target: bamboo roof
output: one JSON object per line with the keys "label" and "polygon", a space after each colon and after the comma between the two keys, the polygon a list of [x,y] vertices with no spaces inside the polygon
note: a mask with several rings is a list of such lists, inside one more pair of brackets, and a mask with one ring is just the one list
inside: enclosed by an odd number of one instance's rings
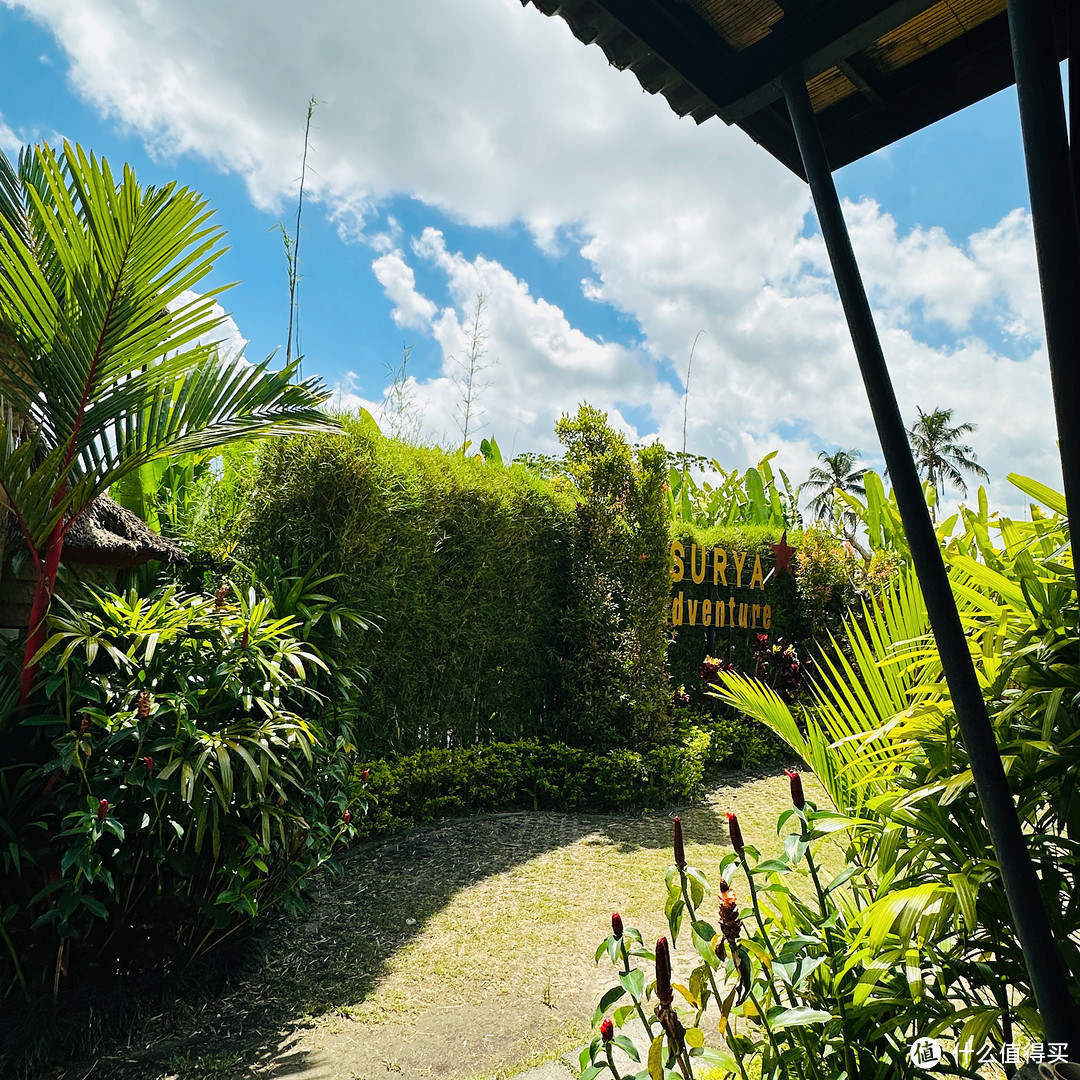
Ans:
{"label": "bamboo roof", "polygon": [[[633,70],[645,91],[662,94],[675,112],[701,123],[714,115],[739,126],[800,177],[804,173],[778,80],[787,70],[798,69],[805,79],[832,168],[837,169],[1014,83],[1005,0],[520,0],[551,16],[560,15],[580,41],[600,45],[614,67]],[[1061,60],[1067,55],[1066,0],[1055,0],[1055,24]]]}

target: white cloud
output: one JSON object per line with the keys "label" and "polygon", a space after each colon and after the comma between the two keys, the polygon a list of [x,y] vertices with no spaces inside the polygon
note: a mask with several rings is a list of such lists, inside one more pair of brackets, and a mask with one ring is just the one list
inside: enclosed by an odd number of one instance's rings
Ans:
{"label": "white cloud", "polygon": [[[495,261],[479,257],[471,261],[447,248],[442,232],[427,228],[413,244],[414,257],[443,274],[454,303],[431,320],[431,332],[441,349],[441,372],[435,377],[415,384],[416,401],[423,409],[429,436],[452,446],[460,435],[465,373],[463,365],[469,355],[478,296],[485,298],[480,318],[482,356],[474,383],[476,398],[469,438],[495,434],[506,453],[532,448],[554,449],[553,420],[563,412],[573,412],[584,399],[610,409],[612,422],[634,437],[641,433],[619,413],[619,407],[648,408],[675,393],[657,381],[654,361],[638,352],[617,344],[598,341],[575,329],[557,306],[531,295],[528,286]],[[431,312],[435,306],[413,291],[401,290],[395,299],[395,321],[420,306]],[[400,251],[393,254],[395,279],[415,280]],[[373,263],[386,273],[385,255]]]}
{"label": "white cloud", "polygon": [[405,262],[400,251],[391,251],[372,262],[373,271],[388,297],[394,304],[392,315],[395,326],[428,329],[436,313],[435,303],[417,293],[414,272]]}
{"label": "white cloud", "polygon": [[17,135],[3,120],[2,114],[0,114],[0,151],[6,155],[13,165],[17,162],[19,152],[23,144]]}
{"label": "white cloud", "polygon": [[[218,321],[215,327],[189,343],[188,348],[200,345],[217,345],[219,356],[228,361],[242,360],[248,340],[241,333],[234,319],[218,302],[214,302],[209,309],[210,317]],[[172,310],[177,310],[200,300],[200,294],[190,289],[184,291],[168,306]]]}
{"label": "white cloud", "polygon": [[[196,153],[244,177],[256,205],[277,209],[295,192],[304,104],[317,94],[307,191],[338,224],[342,237],[373,245],[372,272],[392,303],[395,324],[432,335],[443,356],[438,376],[412,385],[431,432],[450,440],[457,427],[454,359],[461,357],[475,295],[486,296],[490,387],[480,397],[486,426],[509,448],[551,448],[553,418],[587,398],[637,435],[657,433],[671,446],[681,445],[686,358],[698,330],[687,425],[689,447],[743,468],[777,445],[793,479],[805,474],[820,446],[861,447],[873,459],[878,443],[820,238],[802,236],[810,201],[806,187],[738,131],[713,120],[702,128],[674,117],[663,99],[644,96],[632,74],[612,71],[599,48],[582,48],[563,24],[513,0],[415,0],[397,5],[325,0],[302,9],[290,0],[222,4],[208,0],[0,0],[30,13],[53,31],[70,58],[70,79],[87,101],[137,132],[160,154]],[[1002,499],[1012,498],[1000,477],[1018,466],[1054,484],[1058,475],[1029,216],[1020,210],[958,245],[937,227],[903,232],[872,200],[846,207],[904,415],[943,405],[980,425],[972,440]],[[640,330],[641,347],[591,338],[496,260],[462,257],[432,228],[410,237],[395,220],[363,232],[377,204],[402,194],[471,226],[524,222],[545,251],[556,257],[573,236],[592,269],[585,294],[626,314]],[[417,288],[416,268],[444,282],[452,303],[444,309]],[[997,325],[1001,340],[987,341],[986,328]],[[342,403],[357,396],[343,385]]]}

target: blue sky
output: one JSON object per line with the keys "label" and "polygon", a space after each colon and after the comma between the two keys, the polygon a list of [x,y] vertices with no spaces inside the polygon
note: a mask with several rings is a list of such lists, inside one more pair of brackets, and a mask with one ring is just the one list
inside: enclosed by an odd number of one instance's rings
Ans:
{"label": "blue sky", "polygon": [[[381,409],[389,370],[411,345],[410,416],[423,438],[450,446],[458,439],[459,367],[477,294],[484,294],[485,372],[477,437],[495,434],[505,450],[553,450],[556,417],[584,399],[605,409],[634,436],[680,446],[687,357],[700,330],[689,393],[688,448],[742,468],[775,447],[792,478],[804,476],[819,448],[856,447],[877,464],[877,444],[805,187],[740,132],[714,119],[697,128],[574,39],[564,24],[510,0],[414,0],[406,6],[319,0],[300,9],[286,0],[167,3],[155,0],[0,0],[0,147],[66,135],[112,160],[132,162],[142,182],[181,181],[206,195],[232,245],[206,286],[239,281],[223,301],[256,359],[283,345],[288,314],[286,265],[277,221],[293,228],[307,98],[322,99],[314,115],[301,250],[301,325],[306,374],[319,374],[344,405],[365,404],[390,428],[402,420]],[[998,504],[1020,509],[1002,477],[1016,470],[1059,484],[1015,96],[1011,89],[836,174],[905,413],[942,406],[980,425],[970,440],[993,478]]]}

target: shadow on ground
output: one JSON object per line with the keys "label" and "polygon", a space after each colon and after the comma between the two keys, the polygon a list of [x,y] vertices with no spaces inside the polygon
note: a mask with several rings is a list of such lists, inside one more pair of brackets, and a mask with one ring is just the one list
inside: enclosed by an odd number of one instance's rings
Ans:
{"label": "shadow on ground", "polygon": [[[226,980],[188,976],[181,987],[118,1032],[94,1056],[38,1073],[43,1080],[147,1080],[158,1077],[198,1080],[237,1080],[241,1077],[312,1080],[330,1076],[360,1079],[367,1075],[321,1064],[301,1044],[317,1022],[364,1019],[365,1032],[393,1014],[398,1003],[375,992],[399,953],[422,944],[429,925],[462,891],[582,840],[627,855],[670,848],[672,810],[638,817],[620,817],[521,812],[437,823],[353,848],[343,857],[341,876],[323,875],[311,884],[312,902],[302,916],[280,915],[263,923],[243,950],[233,954],[234,971]],[[723,796],[682,812],[688,844],[727,845],[725,811],[729,804],[743,816],[754,813],[761,786],[750,782],[777,775],[773,769],[714,778]],[[485,972],[455,972],[455,999],[447,1004],[459,1033],[471,1025],[483,1039],[485,1027],[499,1030],[490,1002],[485,1004]],[[587,987],[580,998],[566,1004],[588,1023]],[[403,1069],[388,1049],[383,1076]],[[518,1023],[540,1023],[548,1015],[539,1007],[535,1018],[517,1017]],[[591,966],[591,942],[580,944]],[[426,1016],[439,1016],[437,1006],[429,1006]],[[555,1022],[555,1005],[543,1000]],[[436,1075],[440,1073],[413,1071],[401,1075]],[[558,893],[558,881],[544,891]],[[776,814],[768,807],[770,829]],[[476,993],[470,1000],[470,977]]]}

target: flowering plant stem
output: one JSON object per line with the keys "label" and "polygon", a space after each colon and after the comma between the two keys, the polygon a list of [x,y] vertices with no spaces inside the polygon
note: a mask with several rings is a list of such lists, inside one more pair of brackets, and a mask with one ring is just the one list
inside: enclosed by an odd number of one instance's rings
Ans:
{"label": "flowering plant stem", "polygon": [[[754,916],[769,954],[775,960],[777,956],[762,916],[757,892],[745,850],[737,852],[739,859],[747,878],[749,892]],[[780,1057],[778,1045],[775,1036],[770,1027],[765,1013],[755,1001],[751,992],[748,996],[760,1013],[767,1035],[780,1063],[783,1074],[787,1075],[786,1067]],[[792,1046],[796,1037],[805,1052],[808,1066],[817,1079],[819,1075],[812,1050],[806,1046],[806,1042],[801,1033],[794,1034],[789,1030],[785,1035]],[[797,1003],[793,993],[789,987],[788,992],[789,1000],[793,1006]]]}
{"label": "flowering plant stem", "polygon": [[[830,912],[826,894],[821,884],[816,864],[810,849],[808,838],[809,831],[804,809],[797,809],[796,813],[800,824],[800,836],[806,843],[805,856],[810,874],[814,885],[823,922],[822,927],[829,959],[829,965],[835,990],[835,997],[843,1024],[847,1026],[848,1020],[843,995],[839,993],[837,951],[835,940],[827,921]],[[845,1039],[844,1046],[844,1059],[849,1077],[853,1078],[858,1075],[853,1058],[851,1047]]]}
{"label": "flowering plant stem", "polygon": [[[644,1011],[638,998],[633,996],[634,1005],[638,1015],[647,1030],[650,1040],[653,1036],[652,1021]],[[627,975],[630,973],[631,969],[628,952],[625,941],[619,941],[620,953],[623,963],[623,970],[622,974]]]}
{"label": "flowering plant stem", "polygon": [[[688,913],[692,922],[696,919],[696,909],[692,902],[688,886],[687,876],[683,868],[679,867],[680,882],[683,899]],[[705,970],[715,1002],[719,1005],[722,1000],[711,966],[706,962]],[[736,1061],[745,1080],[747,1076],[742,1061],[742,1055],[736,1048],[732,1047],[735,1053]],[[776,1043],[772,1033],[769,1029],[764,1012],[758,1008],[761,1014],[771,1041],[776,1051]],[[756,898],[751,885],[751,894],[755,897],[753,902],[756,916],[764,934],[764,927],[758,914]],[[772,953],[771,944],[768,950]],[[745,855],[743,860],[745,868]]]}
{"label": "flowering plant stem", "polygon": [[619,1072],[614,1062],[612,1052],[612,1047],[611,1043],[604,1043],[604,1050],[607,1066],[615,1080],[623,1080],[622,1076]]}

